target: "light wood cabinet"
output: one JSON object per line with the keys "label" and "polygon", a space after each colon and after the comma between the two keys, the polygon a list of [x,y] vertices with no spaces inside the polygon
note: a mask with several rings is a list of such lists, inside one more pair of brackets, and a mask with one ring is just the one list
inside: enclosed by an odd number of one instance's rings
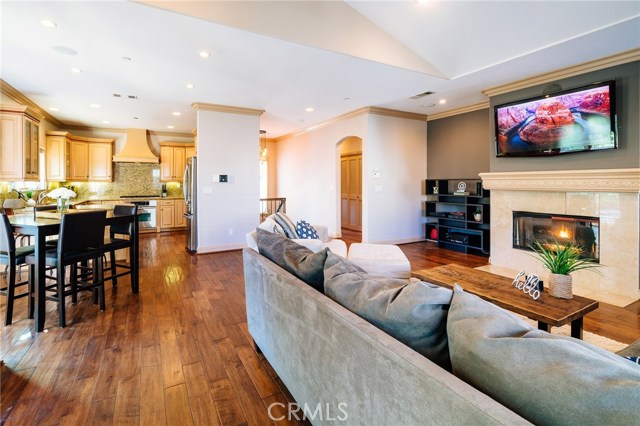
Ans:
{"label": "light wood cabinet", "polygon": [[195,155],[195,149],[194,145],[190,144],[170,142],[160,142],[160,155],[161,173],[160,180],[163,182],[179,182],[182,180],[185,167],[186,166],[187,150],[189,150],[189,155]]}
{"label": "light wood cabinet", "polygon": [[72,141],[70,144],[71,151],[70,158],[71,159],[70,166],[70,172],[68,178],[69,180],[80,181],[88,180],[89,172],[88,158],[89,154],[88,144],[84,142],[80,142]]}
{"label": "light wood cabinet", "polygon": [[196,155],[196,150],[195,146],[191,147],[186,147],[185,150],[185,156],[187,159],[191,157],[195,157]]}
{"label": "light wood cabinet", "polygon": [[112,165],[113,145],[110,143],[89,143],[89,156],[88,160],[89,164],[89,181],[112,181]]}
{"label": "light wood cabinet", "polygon": [[177,199],[173,200],[163,200],[159,201],[158,209],[159,213],[158,222],[160,231],[169,230],[186,227],[186,221],[184,217],[185,209],[185,203],[183,199]]}
{"label": "light wood cabinet", "polygon": [[181,199],[177,199],[175,202],[175,226],[181,228],[186,228],[186,218],[183,216],[186,212],[186,206],[185,201]]}
{"label": "light wood cabinet", "polygon": [[40,116],[28,107],[17,105],[1,105],[0,110],[0,126],[1,130],[0,151],[0,180],[39,180],[39,128]]}
{"label": "light wood cabinet", "polygon": [[99,138],[91,138],[76,136],[67,132],[51,131],[46,133],[46,176],[48,181],[112,181],[113,171],[112,155],[113,151],[113,139]]}

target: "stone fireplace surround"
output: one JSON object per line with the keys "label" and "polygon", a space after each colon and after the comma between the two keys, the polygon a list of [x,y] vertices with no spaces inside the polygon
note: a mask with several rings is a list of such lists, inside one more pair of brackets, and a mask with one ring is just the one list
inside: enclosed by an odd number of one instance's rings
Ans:
{"label": "stone fireplace surround", "polygon": [[513,211],[524,211],[557,214],[600,217],[600,225],[600,275],[591,271],[580,271],[573,273],[573,293],[619,306],[625,306],[640,299],[640,169],[616,169],[522,172],[480,173],[484,188],[491,190],[491,253],[489,271],[505,275],[517,270],[524,269],[541,277],[547,283],[548,271],[544,270],[540,262],[528,252],[512,248]]}

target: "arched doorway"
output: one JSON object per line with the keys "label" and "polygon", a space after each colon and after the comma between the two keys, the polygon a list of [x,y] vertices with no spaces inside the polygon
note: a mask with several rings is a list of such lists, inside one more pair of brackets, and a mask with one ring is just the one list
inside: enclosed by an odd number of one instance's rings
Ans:
{"label": "arched doorway", "polygon": [[341,233],[351,235],[353,239],[361,240],[362,224],[362,139],[355,136],[343,138],[337,145],[340,161],[340,175],[338,184],[340,189],[340,212],[339,216]]}

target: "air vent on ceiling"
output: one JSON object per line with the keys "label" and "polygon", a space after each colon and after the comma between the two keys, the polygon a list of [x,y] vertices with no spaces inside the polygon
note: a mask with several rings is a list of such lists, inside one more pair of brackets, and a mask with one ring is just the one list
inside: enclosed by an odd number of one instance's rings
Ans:
{"label": "air vent on ceiling", "polygon": [[436,93],[431,91],[427,91],[413,96],[409,98],[414,100],[416,99],[419,99],[425,96],[426,96]]}
{"label": "air vent on ceiling", "polygon": [[[138,98],[138,96],[136,95],[126,95],[126,99],[127,98],[131,100],[137,100]],[[117,98],[121,98],[124,96],[118,93],[113,93],[113,97]]]}

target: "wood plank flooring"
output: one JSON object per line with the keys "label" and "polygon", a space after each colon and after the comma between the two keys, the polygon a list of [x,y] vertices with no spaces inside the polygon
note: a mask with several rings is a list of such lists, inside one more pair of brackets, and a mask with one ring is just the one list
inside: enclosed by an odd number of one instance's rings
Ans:
{"label": "wood plank flooring", "polygon": [[[295,419],[274,421],[269,418],[268,408],[271,404],[293,402],[291,395],[266,360],[254,351],[246,324],[241,251],[192,256],[183,250],[183,232],[159,234],[146,234],[141,237],[141,278],[139,295],[131,295],[128,277],[121,279],[116,290],[107,284],[107,310],[101,313],[86,294],[81,296],[77,305],[67,304],[67,328],[58,329],[55,303],[47,303],[46,333],[35,333],[32,321],[26,318],[26,299],[16,302],[13,325],[0,328],[0,356],[3,362],[0,379],[0,425],[121,425],[300,425],[309,423]],[[637,303],[628,309],[605,306],[586,316],[585,329],[622,341],[631,341],[640,337],[639,309]],[[415,270],[454,262],[473,267],[486,264],[486,258],[441,250],[429,242],[401,245]],[[275,418],[287,414],[277,404],[272,411]],[[359,241],[360,235],[343,235],[349,243]],[[0,315],[4,318],[5,300],[1,298]]]}

